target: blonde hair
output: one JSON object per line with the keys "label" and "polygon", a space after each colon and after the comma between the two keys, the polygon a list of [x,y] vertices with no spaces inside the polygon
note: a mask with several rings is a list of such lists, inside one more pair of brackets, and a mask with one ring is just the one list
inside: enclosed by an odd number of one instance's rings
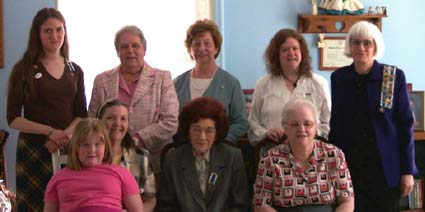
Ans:
{"label": "blonde hair", "polygon": [[108,132],[106,127],[102,121],[96,118],[85,118],[80,121],[75,128],[73,134],[70,144],[68,154],[68,160],[67,167],[74,170],[81,170],[82,166],[78,156],[78,150],[83,140],[91,133],[98,133],[100,138],[104,142],[105,146],[105,150],[104,157],[102,162],[105,164],[112,164],[112,148]]}

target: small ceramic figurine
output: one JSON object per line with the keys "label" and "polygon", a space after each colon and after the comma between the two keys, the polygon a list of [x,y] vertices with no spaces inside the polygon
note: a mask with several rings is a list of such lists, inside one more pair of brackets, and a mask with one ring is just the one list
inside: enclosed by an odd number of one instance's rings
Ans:
{"label": "small ceramic figurine", "polygon": [[382,7],[376,6],[375,11],[376,9],[376,14],[382,14],[381,8]]}
{"label": "small ceramic figurine", "polygon": [[317,35],[319,35],[318,44],[317,42],[318,48],[322,48],[326,47],[326,43],[324,41],[324,34],[320,33]]}
{"label": "small ceramic figurine", "polygon": [[374,7],[370,6],[368,12],[368,14],[372,15],[373,13],[373,8]]}
{"label": "small ceramic figurine", "polygon": [[387,10],[386,6],[382,6],[382,14],[386,16],[387,14]]}

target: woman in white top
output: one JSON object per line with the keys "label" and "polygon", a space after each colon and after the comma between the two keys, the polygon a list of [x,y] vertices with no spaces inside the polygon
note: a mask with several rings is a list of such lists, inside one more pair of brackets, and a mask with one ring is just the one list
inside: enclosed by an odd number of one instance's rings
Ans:
{"label": "woman in white top", "polygon": [[273,141],[262,149],[262,153],[268,148],[278,143],[283,135],[283,129],[280,122],[280,118],[285,104],[291,99],[300,97],[309,100],[313,102],[319,112],[318,129],[317,134],[322,137],[327,138],[329,130],[330,108],[330,93],[326,79],[319,75],[311,72],[311,59],[306,42],[302,35],[291,29],[282,29],[276,33],[270,42],[265,52],[264,57],[268,73],[257,81],[253,97],[252,109],[248,119],[250,126],[248,133],[248,137],[252,145],[256,146],[263,141]]}

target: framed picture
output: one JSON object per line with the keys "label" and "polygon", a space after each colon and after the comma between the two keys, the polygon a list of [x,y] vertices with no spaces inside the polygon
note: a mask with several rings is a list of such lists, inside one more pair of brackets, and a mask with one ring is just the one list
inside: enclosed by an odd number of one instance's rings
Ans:
{"label": "framed picture", "polygon": [[425,131],[425,107],[424,109],[425,103],[425,91],[411,91],[410,93],[409,91],[410,99],[410,103],[411,107],[414,117],[414,129],[417,131]]}
{"label": "framed picture", "polygon": [[344,66],[349,65],[354,61],[350,58],[349,58],[344,55],[345,42],[345,38],[343,37],[325,37],[323,40],[324,44],[323,48],[319,48],[320,62],[319,61],[320,70],[334,70],[338,68]]}

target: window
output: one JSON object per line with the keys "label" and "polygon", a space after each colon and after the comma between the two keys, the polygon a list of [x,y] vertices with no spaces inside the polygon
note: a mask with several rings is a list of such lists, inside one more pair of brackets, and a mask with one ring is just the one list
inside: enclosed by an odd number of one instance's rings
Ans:
{"label": "window", "polygon": [[173,78],[188,70],[194,65],[184,45],[184,41],[187,28],[196,20],[202,18],[207,18],[212,19],[212,0],[183,0],[179,1],[171,0],[111,0],[107,1],[101,0],[58,0],[58,8],[65,17],[70,47],[70,59],[82,67],[85,75],[86,96],[89,103],[94,79],[97,74],[115,67],[120,63],[115,50],[114,43],[115,32],[125,25],[137,25],[143,32],[147,41],[147,48],[145,61],[153,67],[171,71]]}

